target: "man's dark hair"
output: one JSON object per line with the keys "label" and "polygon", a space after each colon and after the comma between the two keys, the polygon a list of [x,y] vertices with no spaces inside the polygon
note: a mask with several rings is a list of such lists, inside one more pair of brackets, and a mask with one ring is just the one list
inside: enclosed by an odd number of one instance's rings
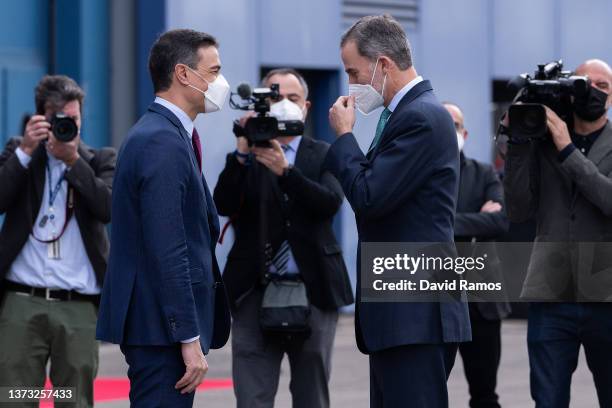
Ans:
{"label": "man's dark hair", "polygon": [[374,62],[381,56],[386,56],[395,62],[400,70],[405,70],[410,68],[413,64],[410,45],[403,28],[392,16],[386,14],[377,16],[367,16],[363,17],[353,24],[343,35],[341,41],[341,47],[344,47],[347,42],[354,41],[358,50],[359,54]]}
{"label": "man's dark hair", "polygon": [[80,110],[82,111],[85,94],[81,87],[71,78],[63,75],[46,75],[39,82],[35,89],[35,103],[36,113],[40,115],[44,115],[47,109],[56,112],[60,111],[68,102],[78,101],[80,105]]}
{"label": "man's dark hair", "polygon": [[291,75],[295,76],[298,80],[304,91],[304,99],[308,99],[309,89],[307,83],[302,74],[299,73],[296,69],[292,68],[276,68],[278,69],[273,69],[266,74],[262,80],[262,84],[266,87],[270,85],[269,81],[272,76],[277,75]]}
{"label": "man's dark hair", "polygon": [[177,64],[184,64],[193,69],[197,69],[197,65],[199,61],[198,50],[203,47],[213,46],[218,48],[218,42],[214,37],[208,34],[188,29],[178,29],[169,31],[161,35],[153,45],[150,52],[148,65],[155,93],[169,89],[172,83],[172,75]]}

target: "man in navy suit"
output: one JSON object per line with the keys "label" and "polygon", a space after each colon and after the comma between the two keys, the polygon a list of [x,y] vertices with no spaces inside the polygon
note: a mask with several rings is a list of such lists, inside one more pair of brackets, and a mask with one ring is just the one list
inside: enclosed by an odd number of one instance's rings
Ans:
{"label": "man in navy suit", "polygon": [[[359,242],[424,242],[453,243],[453,226],[458,185],[459,159],[455,129],[450,115],[434,96],[430,83],[419,76],[412,64],[410,48],[405,34],[398,22],[389,16],[368,16],[357,21],[344,35],[341,42],[341,55],[349,81],[349,96],[341,96],[330,110],[330,122],[338,137],[328,152],[325,165],[339,179],[348,200],[356,214]],[[469,341],[471,337],[467,304],[460,301],[447,301],[434,303],[360,302],[360,273],[358,264],[358,285],[356,313],[356,336],[360,350],[370,355],[370,398],[372,407],[449,407],[446,382],[452,368],[459,342]],[[381,106],[385,107],[381,114],[376,133],[367,155],[363,154],[352,132],[355,120],[355,108],[366,114]]]}
{"label": "man in navy suit", "polygon": [[112,203],[113,223],[109,264],[102,295],[97,332],[98,339],[119,344],[129,366],[131,407],[192,407],[195,388],[202,382],[208,368],[205,357],[210,348],[218,348],[224,345],[229,335],[229,318],[226,295],[214,252],[219,230],[217,212],[201,170],[202,156],[199,136],[193,122],[198,113],[209,113],[221,109],[230,87],[221,74],[218,45],[213,36],[191,30],[174,30],[163,34],[152,47],[149,59],[149,68],[156,96],[155,101],[128,134],[121,148],[113,188],[116,193]]}

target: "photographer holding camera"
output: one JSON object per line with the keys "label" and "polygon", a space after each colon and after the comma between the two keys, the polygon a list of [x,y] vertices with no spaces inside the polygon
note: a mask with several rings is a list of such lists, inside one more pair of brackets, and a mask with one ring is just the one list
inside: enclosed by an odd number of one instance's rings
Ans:
{"label": "photographer holding camera", "polygon": [[[526,128],[538,124],[532,120],[539,115],[523,116],[512,114],[525,109],[515,104],[510,109],[508,128],[509,138],[504,183],[508,215],[511,221],[520,222],[536,217],[537,232],[527,276],[521,297],[534,302],[530,304],[528,327],[528,344],[531,373],[531,392],[537,407],[569,407],[571,376],[577,365],[580,345],[584,346],[587,362],[593,376],[601,407],[612,407],[612,304],[608,303],[612,294],[608,270],[612,265],[608,241],[612,241],[612,126],[605,115],[612,104],[612,69],[602,60],[589,60],[578,67],[574,74],[588,78],[589,87],[572,86],[571,108],[566,116],[562,109],[553,110],[549,106],[559,108],[563,103],[547,102],[543,112],[546,132],[542,137],[524,137]],[[551,89],[564,81],[544,77],[550,82],[537,84],[540,89]]]}
{"label": "photographer holding camera", "polygon": [[50,376],[54,387],[74,387],[76,407],[93,407],[93,382],[98,368],[98,347],[95,337],[97,309],[109,248],[105,224],[110,222],[111,185],[115,167],[115,151],[110,148],[95,150],[81,142],[80,131],[84,92],[71,77],[59,76],[44,76],[35,89],[36,114],[29,119],[23,137],[11,139],[0,156],[0,213],[6,215],[0,237],[0,370],[0,386],[44,387],[47,362],[51,363]]}
{"label": "photographer holding camera", "polygon": [[[261,134],[248,134],[248,129],[263,129],[256,120],[268,118],[248,115],[240,122],[247,131],[247,137],[238,137],[236,151],[229,155],[214,192],[214,199],[220,214],[230,216],[235,230],[235,241],[228,256],[224,277],[232,306],[232,348],[234,388],[238,407],[270,407],[274,404],[283,356],[287,353],[291,368],[291,390],[294,407],[329,407],[329,382],[332,350],[339,308],[353,302],[352,291],[340,248],[332,231],[332,221],[342,202],[342,190],[336,179],[321,167],[329,146],[323,142],[297,135],[275,137],[267,143],[261,141]],[[281,123],[304,121],[310,105],[307,84],[296,70],[284,68],[270,71],[262,82],[273,90],[279,85],[278,99],[268,98],[269,112]],[[277,307],[277,313],[286,313],[286,331],[281,327],[273,331],[270,323],[276,316],[267,312],[281,303],[287,307]],[[274,293],[280,294],[274,301]]]}

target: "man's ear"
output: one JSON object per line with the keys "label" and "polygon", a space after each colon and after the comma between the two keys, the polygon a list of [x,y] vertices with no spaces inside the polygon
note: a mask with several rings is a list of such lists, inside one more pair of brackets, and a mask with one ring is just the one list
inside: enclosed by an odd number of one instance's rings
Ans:
{"label": "man's ear", "polygon": [[185,86],[189,84],[189,81],[187,77],[187,69],[185,65],[181,64],[176,64],[174,68],[174,75],[176,80],[180,83]]}
{"label": "man's ear", "polygon": [[311,106],[311,102],[308,100],[306,100],[305,103],[305,107],[308,112]]}
{"label": "man's ear", "polygon": [[465,140],[467,140],[468,136],[468,131],[464,129],[464,135],[463,133],[464,139]]}
{"label": "man's ear", "polygon": [[379,65],[382,65],[381,70],[384,74],[388,73],[394,69],[395,68],[395,64],[389,57],[385,56],[381,56],[379,60]]}

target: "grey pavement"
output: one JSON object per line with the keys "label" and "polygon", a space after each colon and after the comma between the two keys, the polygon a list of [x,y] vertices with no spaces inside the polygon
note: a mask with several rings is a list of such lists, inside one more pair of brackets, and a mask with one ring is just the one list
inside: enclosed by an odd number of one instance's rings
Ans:
{"label": "grey pavement", "polygon": [[[353,319],[351,315],[344,315],[340,319],[335,343],[331,385],[331,407],[364,408],[368,407],[368,359],[356,349],[353,330]],[[529,393],[529,375],[526,345],[526,322],[518,320],[508,320],[502,324],[502,359],[498,381],[498,392],[503,408],[521,408],[534,406]],[[579,365],[573,377],[571,407],[582,408],[590,408],[598,406],[591,375],[586,364],[582,350]],[[103,345],[100,352],[100,366],[99,377],[111,377],[124,376],[127,370],[121,353],[117,346]],[[468,407],[469,396],[460,357],[458,357],[449,382],[450,408]],[[194,407],[211,408],[227,408],[235,406],[235,400],[231,389],[197,391]],[[231,354],[229,345],[222,349],[212,351],[208,358],[210,370],[207,378],[231,378]],[[283,362],[282,375],[276,401],[276,408],[291,408],[291,398],[288,390],[289,370],[286,358]],[[126,408],[130,406],[128,401],[98,403],[97,408]]]}

